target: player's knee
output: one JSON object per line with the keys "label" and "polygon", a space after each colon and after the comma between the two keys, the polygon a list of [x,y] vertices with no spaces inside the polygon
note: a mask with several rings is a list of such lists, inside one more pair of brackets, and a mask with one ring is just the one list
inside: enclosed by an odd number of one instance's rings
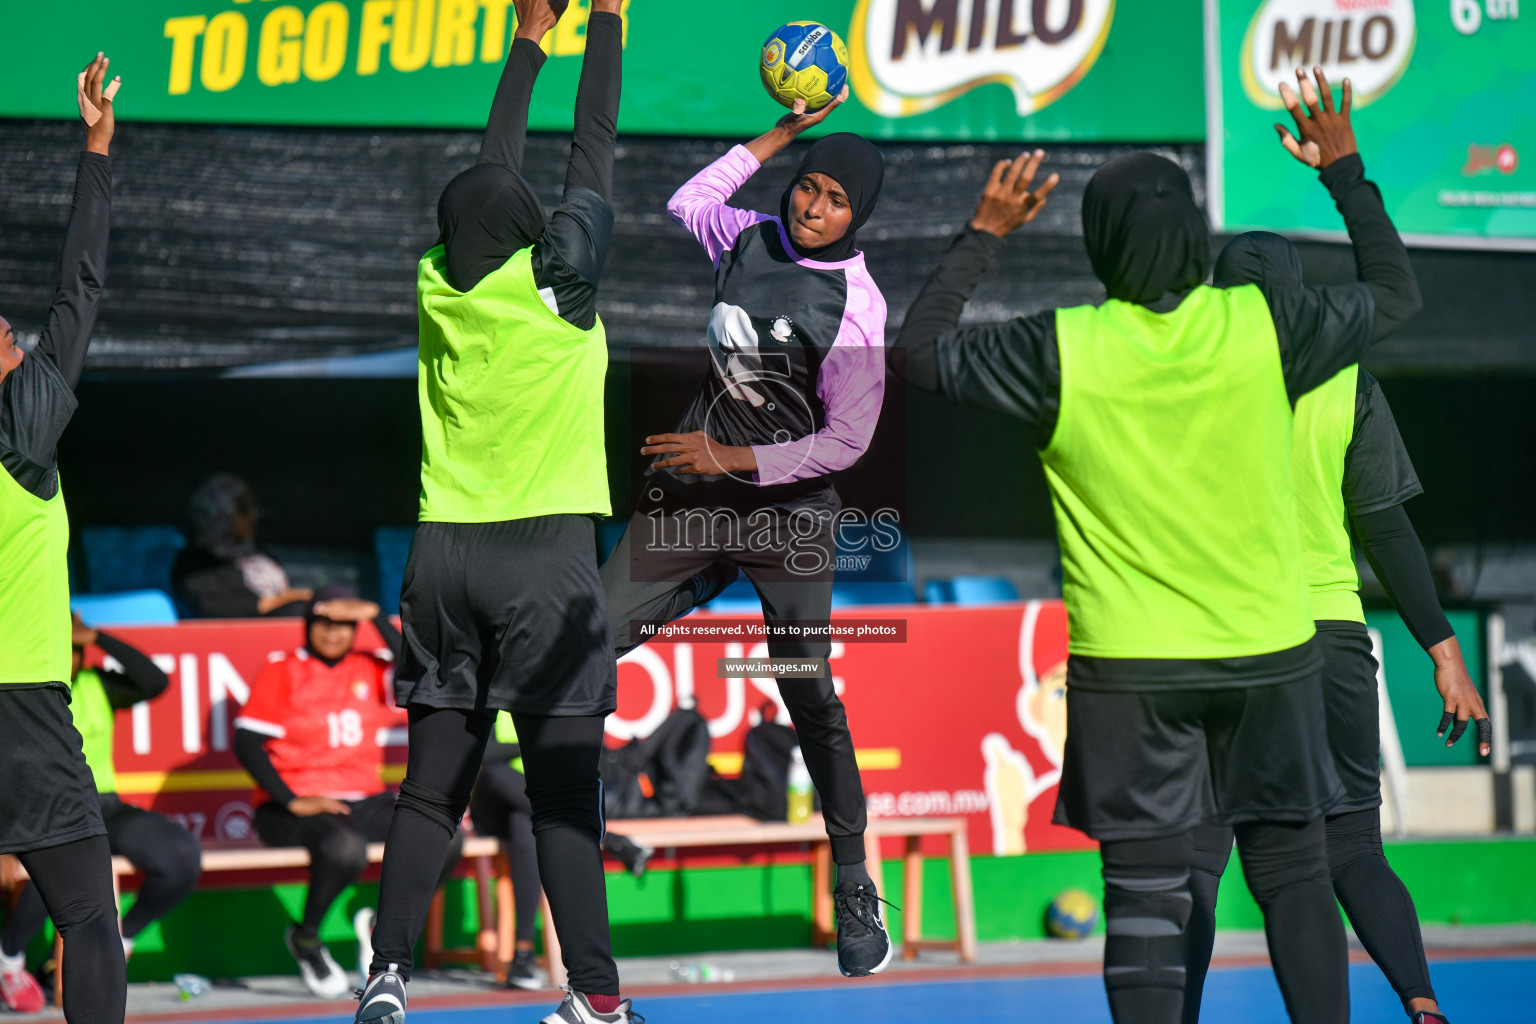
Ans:
{"label": "player's knee", "polygon": [[1352,812],[1330,817],[1326,821],[1327,856],[1331,873],[1336,876],[1363,861],[1384,857],[1382,844],[1379,807],[1367,810]]}
{"label": "player's knee", "polygon": [[1270,904],[1282,893],[1295,887],[1316,884],[1331,885],[1323,819],[1319,818],[1304,825],[1272,824],[1251,824],[1237,827],[1237,842],[1248,887],[1261,907]]}
{"label": "player's knee", "polygon": [[84,937],[90,940],[99,940],[104,935],[115,940],[118,935],[118,919],[110,888],[100,892],[94,890],[84,891],[62,901],[62,905],[48,907],[49,913],[59,933],[67,940]]}
{"label": "player's knee", "polygon": [[467,798],[461,800],[451,795],[441,793],[415,782],[408,777],[402,781],[396,806],[397,811],[407,811],[416,813],[437,825],[452,837],[457,830],[467,803]]}
{"label": "player's knee", "polygon": [[361,875],[367,866],[367,842],[361,833],[349,827],[342,827],[333,830],[311,848],[312,869],[318,869],[353,878]]}
{"label": "player's knee", "polygon": [[536,787],[530,782],[528,793],[531,804],[531,829],[536,833],[556,828],[577,828],[599,838],[604,831],[601,786],[595,778],[591,783],[570,781],[546,784]]}
{"label": "player's knee", "polygon": [[195,887],[202,874],[200,843],[188,832],[177,827],[174,832],[166,830],[163,841],[155,851],[154,856],[143,864],[134,863],[149,877],[157,876],[188,891]]}
{"label": "player's knee", "polygon": [[1187,848],[1180,840],[1106,842],[1102,848],[1106,922],[1105,983],[1109,990],[1159,988],[1182,991],[1185,980],[1184,932],[1192,909]]}

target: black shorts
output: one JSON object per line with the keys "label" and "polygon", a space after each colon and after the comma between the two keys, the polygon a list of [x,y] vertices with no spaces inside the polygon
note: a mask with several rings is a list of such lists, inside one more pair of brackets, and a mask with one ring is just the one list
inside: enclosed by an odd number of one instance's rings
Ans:
{"label": "black shorts", "polygon": [[1073,686],[1069,658],[1067,695],[1068,729],[1055,822],[1076,828],[1099,840],[1155,838],[1180,834],[1207,820],[1230,825],[1251,822],[1308,822],[1328,812],[1341,800],[1343,789],[1330,756],[1324,719],[1321,679],[1316,675],[1292,682],[1223,690],[1130,692],[1086,690]]}
{"label": "black shorts", "polygon": [[593,519],[582,515],[555,515],[486,524],[420,523],[414,533],[405,572],[401,604],[403,651],[396,674],[399,704],[468,710],[501,710],[541,716],[586,716],[612,713],[616,707],[616,664],[603,590],[596,563]]}
{"label": "black shorts", "polygon": [[1342,621],[1318,622],[1317,642],[1324,656],[1323,690],[1328,740],[1335,767],[1344,787],[1344,799],[1331,813],[1341,814],[1373,809],[1381,805],[1378,667],[1367,628],[1362,624]]}
{"label": "black shorts", "polygon": [[82,751],[82,738],[73,724],[67,691],[56,685],[24,688],[0,687],[0,853],[23,853],[65,844],[89,837],[106,835],[94,781]]}

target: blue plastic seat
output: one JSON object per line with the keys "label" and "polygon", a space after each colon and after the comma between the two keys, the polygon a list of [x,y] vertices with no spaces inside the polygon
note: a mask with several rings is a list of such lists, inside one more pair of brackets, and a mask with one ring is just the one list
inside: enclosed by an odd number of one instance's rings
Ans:
{"label": "blue plastic seat", "polygon": [[606,561],[618,543],[629,524],[628,520],[611,519],[599,523],[597,530],[598,552],[598,560],[599,566]]}
{"label": "blue plastic seat", "polygon": [[384,615],[398,614],[405,570],[414,527],[379,527],[374,534],[374,545],[377,574],[377,601]]}
{"label": "blue plastic seat", "polygon": [[[868,526],[860,528],[851,524],[842,524],[838,529],[839,565],[833,586],[831,603],[833,608],[867,605],[911,604],[917,601],[912,584],[915,574],[910,538],[903,531],[893,546],[889,541],[889,527],[878,530]],[[867,559],[863,565],[852,564],[860,559]]]}
{"label": "blue plastic seat", "polygon": [[135,527],[91,527],[80,530],[80,546],[84,554],[86,579],[91,593],[113,593],[151,589],[170,591],[171,587],[171,569],[176,556],[187,544],[181,531],[167,524]]}
{"label": "blue plastic seat", "polygon": [[937,579],[928,581],[925,587],[925,597],[929,603],[951,603],[964,606],[972,606],[1019,601],[1019,595],[1013,583],[1007,577],[980,575],[961,575],[948,579]]}
{"label": "blue plastic seat", "polygon": [[169,594],[159,590],[140,590],[128,592],[105,594],[78,594],[71,597],[71,609],[78,613],[86,624],[93,627],[132,625],[173,625],[179,620]]}

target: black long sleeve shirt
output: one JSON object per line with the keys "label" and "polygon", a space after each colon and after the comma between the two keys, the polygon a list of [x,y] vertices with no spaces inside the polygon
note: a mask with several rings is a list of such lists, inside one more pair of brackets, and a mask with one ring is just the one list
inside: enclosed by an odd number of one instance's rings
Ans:
{"label": "black long sleeve shirt", "polygon": [[122,666],[121,670],[102,670],[100,674],[103,687],[112,707],[119,710],[128,708],[138,703],[156,698],[169,687],[169,679],[149,657],[125,642],[98,630],[96,644]]}
{"label": "black long sleeve shirt", "polygon": [[[1054,309],[1002,322],[954,329],[963,307],[1004,242],[995,235],[968,228],[959,235],[910,308],[893,350],[893,367],[919,389],[939,392],[958,403],[1006,413],[1030,424],[1039,447],[1045,447],[1054,431],[1059,407],[1061,375]],[[1341,213],[1355,248],[1359,283],[1294,289],[1262,288],[1276,331],[1287,390],[1293,401],[1359,360],[1368,347],[1410,318],[1422,304],[1411,264],[1374,184],[1367,180],[1358,154],[1337,160],[1319,174]]]}
{"label": "black long sleeve shirt", "polygon": [[[1056,429],[1061,397],[1061,369],[1055,309],[1002,322],[955,329],[963,306],[1002,245],[1002,238],[969,228],[957,238],[910,308],[891,354],[893,369],[919,389],[937,392],[960,404],[1004,413],[1027,422],[1038,446],[1044,449]],[[1286,390],[1292,402],[1360,359],[1369,346],[1411,317],[1422,303],[1408,255],[1358,154],[1335,161],[1320,174],[1345,222],[1355,249],[1359,283],[1301,288],[1260,286],[1274,325]],[[1132,659],[1074,658],[1074,674],[1082,686],[1144,689],[1243,686],[1294,679],[1312,664],[1314,656],[1307,646],[1252,657],[1220,659]],[[1183,296],[1164,297],[1148,306],[1168,313]]]}
{"label": "black long sleeve shirt", "polygon": [[79,162],[69,222],[60,261],[57,289],[37,345],[0,384],[0,464],[28,492],[47,501],[58,492],[57,445],[77,406],[74,389],[81,375],[104,287],[111,212],[111,162],[108,157],[82,151]]}
{"label": "black long sleeve shirt", "polygon": [[1358,374],[1353,436],[1346,452],[1342,494],[1363,553],[1415,639],[1427,649],[1455,635],[1437,597],[1426,554],[1402,505],[1423,491],[1385,397],[1375,378],[1362,369]]}
{"label": "black long sleeve shirt", "polygon": [[[601,11],[591,15],[586,29],[586,51],[576,100],[572,146],[561,203],[552,213],[545,229],[533,245],[532,264],[535,283],[562,319],[584,330],[592,329],[597,317],[596,294],[613,231],[612,193],[613,167],[622,74],[622,19],[617,15]],[[495,94],[479,161],[504,164],[520,173],[525,149],[529,100],[546,56],[537,44],[520,38],[514,42]]]}

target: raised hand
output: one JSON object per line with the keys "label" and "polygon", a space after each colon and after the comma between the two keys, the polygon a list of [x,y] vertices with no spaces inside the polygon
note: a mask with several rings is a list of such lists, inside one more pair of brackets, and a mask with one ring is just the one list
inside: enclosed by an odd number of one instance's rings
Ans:
{"label": "raised hand", "polygon": [[555,26],[568,7],[569,0],[514,0],[513,4],[517,20],[515,37],[540,42]]}
{"label": "raised hand", "polygon": [[315,603],[312,610],[316,616],[338,622],[352,622],[371,621],[379,615],[380,609],[376,603],[360,598],[335,598],[330,600]]}
{"label": "raised hand", "polygon": [[86,150],[106,156],[115,131],[114,99],[121,85],[121,79],[118,75],[107,81],[106,76],[111,61],[99,51],[96,56],[77,76],[77,102],[81,118],[87,128]]}
{"label": "raised hand", "polygon": [[1022,154],[1012,161],[1002,160],[994,167],[971,223],[973,228],[1003,237],[1032,220],[1043,207],[1049,194],[1059,182],[1059,175],[1053,172],[1037,189],[1031,187],[1046,153],[1038,149],[1031,153]]}
{"label": "raised hand", "polygon": [[1295,121],[1296,135],[1279,123],[1274,126],[1284,147],[1296,160],[1320,170],[1340,158],[1358,152],[1351,122],[1352,86],[1348,77],[1343,80],[1341,103],[1336,111],[1331,89],[1321,67],[1314,67],[1312,73],[1316,80],[1316,87],[1303,68],[1296,69],[1301,97],[1286,83],[1280,83],[1279,90],[1282,100]]}
{"label": "raised hand", "polygon": [[796,100],[790,113],[781,118],[776,124],[776,128],[786,131],[796,136],[822,122],[833,110],[844,102],[849,97],[849,89],[846,85],[830,103],[814,112],[806,113],[807,104],[802,98]]}

